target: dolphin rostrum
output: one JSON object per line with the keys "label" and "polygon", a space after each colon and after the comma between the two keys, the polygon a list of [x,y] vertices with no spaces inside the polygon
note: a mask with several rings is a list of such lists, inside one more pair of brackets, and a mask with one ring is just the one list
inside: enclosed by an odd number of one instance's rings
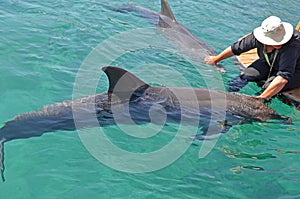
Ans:
{"label": "dolphin rostrum", "polygon": [[[135,12],[148,19],[152,23],[156,24],[166,38],[178,49],[185,55],[195,61],[203,63],[204,58],[210,55],[216,55],[216,52],[208,45],[204,42],[200,40],[184,26],[178,22],[177,22],[171,9],[167,1],[168,0],[161,0],[161,11],[160,13],[152,11],[148,9],[138,6],[131,4],[126,4],[116,9],[111,9],[119,12]],[[221,72],[225,72],[225,69],[220,65],[218,64],[214,66]]]}
{"label": "dolphin rostrum", "polygon": [[[205,135],[211,134],[225,132],[234,124],[248,123],[254,121],[264,121],[272,119],[289,121],[289,118],[280,115],[260,101],[250,96],[240,94],[200,88],[151,86],[124,69],[110,66],[102,68],[109,80],[109,87],[107,92],[73,100],[48,105],[39,110],[18,115],[14,119],[7,122],[0,129],[0,147],[1,151],[0,156],[1,160],[0,165],[3,182],[4,180],[4,143],[11,140],[28,138],[42,135],[47,132],[52,132],[62,130],[73,130],[80,128],[94,127],[95,125],[90,118],[95,119],[100,126],[111,125],[119,123],[132,124],[138,124],[151,122],[162,124],[160,119],[154,119],[162,114],[165,116],[165,122],[181,122],[185,121],[186,125],[202,126],[203,134],[195,136],[195,139],[205,139]],[[219,117],[214,117],[213,114],[218,114],[222,112],[226,115],[221,122]],[[210,134],[209,130],[210,126],[213,130]]]}

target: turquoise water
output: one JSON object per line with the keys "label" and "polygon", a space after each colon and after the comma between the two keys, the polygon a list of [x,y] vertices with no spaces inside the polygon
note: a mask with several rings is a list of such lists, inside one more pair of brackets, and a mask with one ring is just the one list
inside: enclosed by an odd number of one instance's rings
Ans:
{"label": "turquoise water", "polygon": [[[11,141],[5,144],[6,183],[0,183],[0,198],[44,198],[173,198],[300,198],[300,147],[299,142],[300,112],[274,98],[269,105],[280,113],[292,118],[295,124],[287,125],[272,123],[257,123],[234,126],[220,138],[211,153],[203,159],[198,158],[201,141],[194,144],[176,161],[163,169],[146,173],[133,174],[114,170],[98,161],[87,151],[76,132],[63,131],[45,134],[41,137]],[[134,31],[138,28],[148,28],[154,30],[152,25],[135,14],[125,14],[113,12],[109,10],[129,1],[122,0],[111,2],[91,0],[71,1],[60,0],[54,1],[26,1],[12,0],[0,2],[0,75],[1,102],[0,107],[0,122],[4,123],[20,113],[36,110],[45,105],[72,99],[74,82],[87,57],[98,45],[128,31]],[[176,19],[187,27],[199,38],[206,42],[218,52],[260,24],[263,19],[270,15],[276,15],[296,26],[298,21],[300,1],[275,1],[199,1],[194,0],[178,1],[170,1]],[[215,75],[216,71],[207,69],[200,63],[196,67],[203,69],[200,73],[187,60],[175,53],[154,47],[149,49],[130,49],[112,61],[112,64],[134,71],[136,75],[155,85],[185,86],[187,81],[191,86],[202,87],[209,81],[210,88],[220,88],[219,81],[226,82],[235,77],[239,70],[230,59],[222,62],[228,73]],[[171,141],[178,130],[178,124],[169,124],[157,135],[148,139],[138,139],[127,136],[116,126],[106,127],[105,131],[114,143],[125,150],[136,152],[145,153],[160,149]],[[160,10],[160,1],[135,0],[130,2],[156,11]],[[250,84],[241,92],[253,95],[260,89],[254,84]],[[107,89],[106,78],[101,77],[96,91],[103,92]],[[104,60],[98,60],[98,69],[107,64]],[[113,43],[110,49],[117,49],[119,44]],[[150,125],[143,128],[157,130],[155,126]],[[132,131],[137,131],[138,127],[127,127]],[[157,69],[154,65],[171,67]],[[87,77],[86,81],[92,84],[93,79]],[[134,39],[129,37],[127,42],[134,43]],[[162,39],[157,32],[157,40]],[[108,60],[111,54],[107,52]],[[220,75],[224,79],[217,79]],[[149,70],[150,65],[154,70]]]}

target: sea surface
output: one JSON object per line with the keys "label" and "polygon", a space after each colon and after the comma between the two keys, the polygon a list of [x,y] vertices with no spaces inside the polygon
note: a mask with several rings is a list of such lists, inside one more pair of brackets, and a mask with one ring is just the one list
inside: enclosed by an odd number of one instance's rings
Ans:
{"label": "sea surface", "polygon": [[[118,153],[110,153],[110,149],[104,146],[94,146],[96,151],[105,152],[107,162],[100,161],[103,154],[93,155],[77,131],[59,131],[32,138],[16,140],[5,143],[5,182],[0,184],[0,199],[28,199],[145,198],[187,198],[191,199],[206,198],[280,198],[285,199],[300,198],[300,112],[276,98],[267,104],[281,114],[293,118],[293,125],[288,125],[277,122],[255,122],[251,124],[235,125],[219,138],[216,144],[207,156],[199,159],[199,151],[203,143],[196,141],[173,160],[167,159],[173,156],[179,144],[163,150],[165,146],[169,146],[175,138],[181,124],[168,124],[162,127],[150,124],[140,125],[109,126],[102,129],[116,147],[123,149]],[[124,0],[114,1],[92,0],[42,0],[0,0],[0,126],[21,113],[37,110],[46,105],[67,100],[84,95],[105,92],[107,88],[107,80],[101,71],[102,66],[113,65],[125,68],[152,85],[203,87],[214,89],[226,89],[226,83],[240,73],[232,58],[221,62],[227,72],[222,73],[201,63],[194,63],[174,49],[168,42],[164,44],[164,38],[149,21],[133,13],[119,13],[111,10],[125,3],[132,3],[156,11],[160,10],[160,0]],[[299,19],[300,1],[284,0],[273,1],[211,0],[202,1],[192,0],[169,0],[177,21],[184,25],[200,39],[219,52],[256,27],[268,16],[275,15],[295,26]],[[156,151],[160,158],[150,156],[149,165],[136,165],[136,157],[123,159],[125,151],[141,155],[140,159],[149,158],[148,154]],[[241,92],[253,96],[261,89],[255,84],[248,84]],[[183,130],[192,133],[202,133],[193,127],[187,127]],[[86,70],[88,74],[97,74],[92,78],[87,75],[77,80]],[[75,90],[79,84],[92,89]],[[156,35],[148,40],[148,33]],[[122,44],[125,50],[117,51]],[[162,46],[156,45],[161,42]],[[97,130],[88,129],[92,132]],[[190,142],[188,138],[185,143]]]}

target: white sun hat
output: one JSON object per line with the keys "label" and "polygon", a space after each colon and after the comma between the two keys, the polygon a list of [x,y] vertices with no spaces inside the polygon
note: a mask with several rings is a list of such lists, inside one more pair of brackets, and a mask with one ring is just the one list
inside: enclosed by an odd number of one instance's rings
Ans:
{"label": "white sun hat", "polygon": [[254,33],[255,38],[260,42],[266,45],[282,45],[288,42],[291,38],[293,34],[294,30],[293,26],[289,23],[285,22],[282,22],[281,19],[275,16],[270,16],[263,21],[260,27],[255,28],[253,33]]}

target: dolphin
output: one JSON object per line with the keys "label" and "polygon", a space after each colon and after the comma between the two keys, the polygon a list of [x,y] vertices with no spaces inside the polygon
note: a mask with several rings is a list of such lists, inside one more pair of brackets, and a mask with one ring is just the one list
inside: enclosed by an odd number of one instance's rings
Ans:
{"label": "dolphin", "polygon": [[[131,124],[153,123],[162,124],[162,119],[166,122],[182,122],[186,125],[202,126],[203,134],[199,134],[195,135],[195,139],[205,139],[207,134],[217,134],[226,132],[234,124],[250,123],[254,121],[265,121],[269,120],[290,121],[288,117],[282,116],[267,106],[261,101],[247,95],[216,90],[211,90],[203,88],[174,87],[152,86],[146,83],[131,73],[123,69],[111,66],[107,66],[102,68],[109,80],[109,87],[107,92],[93,95],[82,98],[57,103],[45,106],[41,109],[33,112],[23,113],[8,121],[0,128],[0,167],[3,181],[5,180],[4,175],[4,143],[12,140],[29,138],[43,135],[44,133],[64,130],[73,131],[79,128],[86,128],[90,127],[112,125],[120,123]],[[225,116],[221,122],[222,117],[214,117],[213,114],[218,114],[223,112]],[[208,132],[211,126],[213,132]],[[94,119],[98,122],[95,125]]]}
{"label": "dolphin", "polygon": [[[186,56],[197,62],[203,63],[205,57],[209,56],[216,55],[216,53],[213,48],[208,45],[204,42],[200,40],[184,26],[178,22],[177,22],[171,9],[167,1],[168,0],[161,0],[161,9],[160,13],[152,11],[148,9],[138,6],[131,4],[126,4],[118,8],[112,10],[120,12],[135,12],[148,19],[151,23],[156,24],[159,29],[163,34],[170,42],[173,45],[178,49]],[[222,72],[225,72],[225,69],[219,64],[215,65],[216,69]]]}

